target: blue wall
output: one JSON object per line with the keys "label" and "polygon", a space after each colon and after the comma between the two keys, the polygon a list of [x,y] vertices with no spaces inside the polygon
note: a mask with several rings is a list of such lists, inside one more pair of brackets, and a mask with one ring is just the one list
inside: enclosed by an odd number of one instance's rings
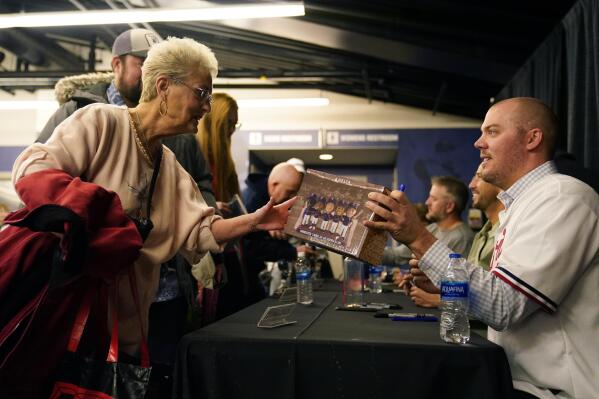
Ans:
{"label": "blue wall", "polygon": [[424,202],[428,196],[428,192],[430,188],[430,177],[444,175],[450,175],[458,178],[466,184],[469,183],[480,162],[479,152],[473,145],[481,132],[477,129],[460,128],[462,129],[426,129],[400,130],[400,135],[396,167],[398,174],[398,183],[407,185],[406,193],[412,202]]}

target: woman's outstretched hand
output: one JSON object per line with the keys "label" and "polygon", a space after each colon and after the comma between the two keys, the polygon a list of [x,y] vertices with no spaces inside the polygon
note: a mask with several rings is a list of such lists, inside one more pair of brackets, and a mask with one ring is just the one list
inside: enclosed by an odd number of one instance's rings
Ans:
{"label": "woman's outstretched hand", "polygon": [[263,230],[270,231],[283,229],[287,221],[290,209],[297,200],[297,196],[278,205],[275,205],[272,199],[264,206],[250,214],[245,214],[237,217],[226,219],[219,218],[212,223],[211,228],[212,233],[216,241],[220,244],[258,230]]}
{"label": "woman's outstretched hand", "polygon": [[254,212],[255,221],[254,225],[256,230],[282,230],[286,224],[289,214],[289,210],[297,200],[297,196],[275,206],[272,197],[268,203]]}

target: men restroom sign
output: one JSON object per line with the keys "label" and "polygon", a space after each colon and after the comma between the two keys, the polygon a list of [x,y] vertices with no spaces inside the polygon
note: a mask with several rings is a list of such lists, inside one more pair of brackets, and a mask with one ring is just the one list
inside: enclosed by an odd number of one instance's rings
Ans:
{"label": "men restroom sign", "polygon": [[263,148],[267,147],[272,148],[319,148],[319,130],[295,130],[293,131],[253,131],[249,132],[249,146]]}
{"label": "men restroom sign", "polygon": [[326,147],[396,147],[399,140],[399,133],[395,130],[377,129],[375,130],[327,130],[325,134],[325,139]]}

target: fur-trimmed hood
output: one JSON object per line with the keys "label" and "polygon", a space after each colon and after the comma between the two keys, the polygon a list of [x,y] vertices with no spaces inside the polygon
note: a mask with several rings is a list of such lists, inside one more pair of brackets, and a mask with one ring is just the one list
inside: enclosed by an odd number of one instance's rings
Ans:
{"label": "fur-trimmed hood", "polygon": [[[111,72],[96,72],[86,74],[64,77],[57,82],[55,86],[55,96],[60,105],[70,100],[74,97],[82,95],[86,97],[88,96],[87,90],[93,86],[101,84],[109,85],[115,75]],[[102,95],[99,93],[90,93],[94,95]]]}

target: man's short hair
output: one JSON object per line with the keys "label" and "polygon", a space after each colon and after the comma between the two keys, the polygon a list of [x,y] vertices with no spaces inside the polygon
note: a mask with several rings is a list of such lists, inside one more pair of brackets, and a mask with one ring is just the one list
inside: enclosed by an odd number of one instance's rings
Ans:
{"label": "man's short hair", "polygon": [[559,134],[559,121],[554,111],[545,103],[537,98],[529,97],[515,97],[502,100],[492,105],[493,107],[504,102],[515,102],[518,106],[516,115],[511,117],[518,129],[523,133],[534,128],[538,128],[544,133],[544,142],[546,150],[551,158],[554,156],[557,145]]}
{"label": "man's short hair", "polygon": [[444,187],[451,198],[455,204],[456,212],[459,216],[464,209],[467,203],[469,195],[468,189],[466,185],[460,180],[454,177],[450,176],[436,176],[431,179],[432,184]]}
{"label": "man's short hair", "polygon": [[161,37],[151,30],[135,28],[137,29],[130,29],[120,34],[114,41],[112,49],[112,54],[116,56],[133,55],[142,58],[146,58],[149,48],[153,45],[161,41]]}

